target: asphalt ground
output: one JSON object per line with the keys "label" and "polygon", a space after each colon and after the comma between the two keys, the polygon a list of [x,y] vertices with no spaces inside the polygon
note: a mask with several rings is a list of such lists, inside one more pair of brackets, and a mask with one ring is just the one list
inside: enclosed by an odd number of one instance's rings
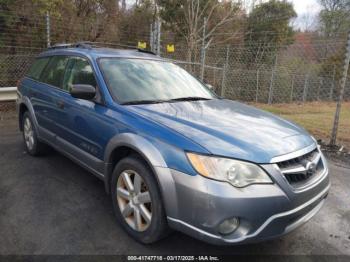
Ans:
{"label": "asphalt ground", "polygon": [[43,254],[47,255],[58,254],[93,254],[154,255],[205,254],[218,255],[226,254],[275,255],[279,254],[288,255],[350,255],[350,169],[332,162],[329,163],[330,167],[332,186],[327,200],[323,208],[311,221],[289,234],[280,238],[261,243],[226,247],[210,245],[194,239],[181,233],[175,232],[159,242],[151,245],[143,245],[136,242],[123,231],[114,218],[110,196],[105,194],[103,182],[60,154],[54,151],[45,157],[31,157],[24,150],[21,134],[18,130],[16,119],[3,117],[0,121],[0,255],[13,254],[22,255]]}

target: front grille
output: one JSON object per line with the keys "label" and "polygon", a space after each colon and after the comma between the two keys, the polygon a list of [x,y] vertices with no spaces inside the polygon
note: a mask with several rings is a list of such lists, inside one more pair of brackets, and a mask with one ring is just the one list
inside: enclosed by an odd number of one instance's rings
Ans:
{"label": "front grille", "polygon": [[298,157],[277,163],[278,166],[281,172],[289,183],[293,188],[299,188],[304,186],[308,184],[317,179],[324,169],[324,166],[322,161],[321,154],[317,148],[308,153]]}

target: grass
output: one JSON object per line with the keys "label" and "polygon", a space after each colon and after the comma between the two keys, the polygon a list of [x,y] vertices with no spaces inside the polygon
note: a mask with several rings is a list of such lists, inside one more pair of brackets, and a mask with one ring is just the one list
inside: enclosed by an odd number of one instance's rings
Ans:
{"label": "grass", "polygon": [[[252,104],[255,106],[262,109],[281,116],[282,117],[293,121],[302,126],[318,139],[322,139],[327,143],[329,143],[333,125],[336,103],[326,102],[308,102],[310,103],[298,104],[275,104],[271,105],[263,104]],[[350,148],[350,102],[343,102],[338,129],[337,144],[345,145],[348,148]]]}

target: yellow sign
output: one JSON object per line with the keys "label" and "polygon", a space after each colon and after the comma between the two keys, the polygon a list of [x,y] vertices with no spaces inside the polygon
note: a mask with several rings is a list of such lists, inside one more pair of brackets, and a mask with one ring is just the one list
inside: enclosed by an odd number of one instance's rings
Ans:
{"label": "yellow sign", "polygon": [[140,42],[139,40],[138,44],[138,48],[141,49],[146,49],[147,45],[146,42]]}
{"label": "yellow sign", "polygon": [[168,44],[167,47],[167,52],[169,53],[173,53],[175,50],[174,44]]}

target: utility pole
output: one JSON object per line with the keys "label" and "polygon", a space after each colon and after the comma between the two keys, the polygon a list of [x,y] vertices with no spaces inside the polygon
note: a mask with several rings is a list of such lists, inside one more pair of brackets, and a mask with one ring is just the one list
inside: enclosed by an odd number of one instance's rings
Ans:
{"label": "utility pole", "polygon": [[334,118],[334,122],[331,137],[330,145],[335,145],[336,143],[339,121],[340,116],[341,106],[343,99],[346,83],[349,68],[350,58],[350,30],[348,34],[348,39],[346,48],[345,61],[344,60],[343,74],[340,83],[340,91],[338,99]]}
{"label": "utility pole", "polygon": [[46,25],[47,41],[47,47],[49,48],[51,46],[50,31],[50,16],[48,11],[47,10],[46,17]]}
{"label": "utility pole", "polygon": [[203,82],[204,77],[205,65],[206,47],[205,41],[206,33],[207,19],[208,18],[204,17],[203,28],[202,42],[201,51],[201,71],[200,78]]}

